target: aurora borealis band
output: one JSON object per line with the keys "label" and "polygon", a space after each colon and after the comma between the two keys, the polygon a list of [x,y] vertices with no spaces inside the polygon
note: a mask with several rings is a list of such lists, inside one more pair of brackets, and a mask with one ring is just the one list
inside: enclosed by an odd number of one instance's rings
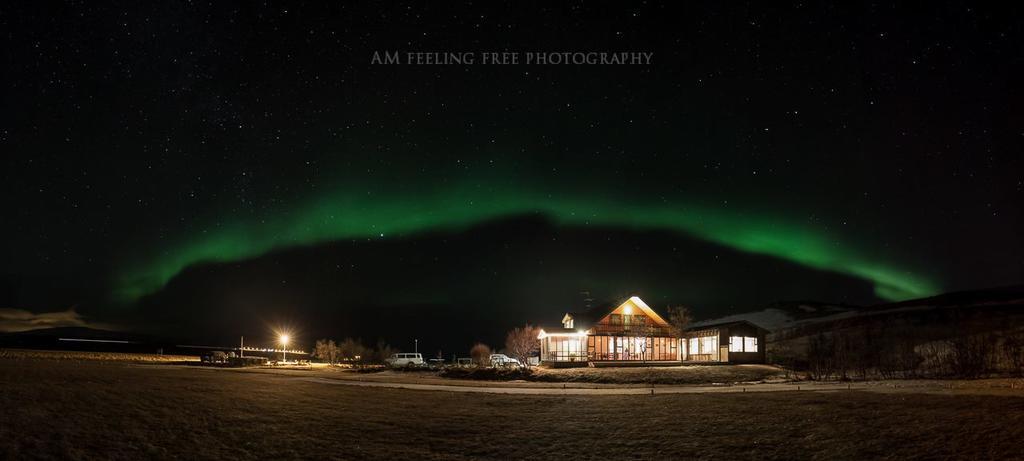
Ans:
{"label": "aurora borealis band", "polygon": [[571,197],[517,190],[491,190],[485,195],[472,188],[453,188],[444,192],[413,197],[397,197],[366,199],[350,193],[327,194],[275,220],[229,222],[215,231],[184,239],[180,244],[149,260],[129,264],[116,280],[115,291],[118,300],[129,302],[159,289],[171,278],[190,265],[207,262],[230,262],[255,257],[272,250],[344,239],[381,238],[410,235],[423,231],[457,229],[492,219],[522,213],[542,213],[560,224],[570,226],[603,225],[625,228],[673,230],[741,251],[772,256],[816,269],[832,271],[864,279],[874,284],[876,295],[882,299],[899,300],[936,294],[941,287],[926,276],[889,263],[868,248],[859,248],[838,238],[766,213],[727,211],[694,204],[651,204],[633,200]]}
{"label": "aurora borealis band", "polygon": [[[533,10],[501,3],[402,6],[340,3],[234,5],[222,2],[118,4],[20,2],[6,8],[5,102],[13,114],[0,124],[5,225],[0,227],[0,307],[32,312],[74,311],[86,320],[191,341],[234,341],[280,319],[325,338],[399,341],[429,327],[460,351],[477,339],[497,347],[509,325],[548,322],[552,311],[578,308],[584,291],[597,303],[635,294],[657,308],[686,304],[702,321],[777,308],[803,317],[802,305],[871,309],[887,302],[1024,283],[1024,188],[1017,94],[1021,49],[1019,14],[978,5],[966,12],[946,5],[706,5],[676,2],[602,5],[546,3]],[[644,53],[638,62],[537,63],[527,53]],[[473,55],[473,63],[415,57]]]}

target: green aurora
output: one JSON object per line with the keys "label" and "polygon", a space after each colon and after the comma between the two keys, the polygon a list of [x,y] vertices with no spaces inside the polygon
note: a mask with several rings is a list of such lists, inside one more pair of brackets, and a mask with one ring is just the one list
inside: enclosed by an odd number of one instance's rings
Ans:
{"label": "green aurora", "polygon": [[461,229],[488,220],[517,214],[542,213],[558,224],[567,226],[602,225],[636,229],[655,229],[676,231],[737,250],[776,257],[816,269],[837,272],[873,282],[877,297],[894,301],[937,294],[941,288],[932,280],[884,261],[877,253],[852,247],[803,223],[787,221],[766,213],[743,212],[688,203],[649,203],[621,198],[611,199],[593,195],[543,194],[510,188],[503,190],[488,189],[484,195],[479,187],[454,187],[440,192],[390,197],[370,196],[342,191],[324,195],[272,220],[236,219],[171,246],[163,254],[131,261],[114,278],[113,297],[119,303],[130,303],[159,290],[176,275],[189,266],[209,262],[230,262],[256,257],[278,249],[345,239],[359,239],[404,236],[426,231]]}

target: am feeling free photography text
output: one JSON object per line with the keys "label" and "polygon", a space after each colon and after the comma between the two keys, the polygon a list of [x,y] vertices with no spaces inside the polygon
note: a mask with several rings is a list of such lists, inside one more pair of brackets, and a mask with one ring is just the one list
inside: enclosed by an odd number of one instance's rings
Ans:
{"label": "am feeling free photography text", "polygon": [[371,57],[371,64],[394,65],[507,65],[650,65],[654,52],[621,51],[617,52],[575,52],[569,51],[547,52],[479,52],[375,51]]}

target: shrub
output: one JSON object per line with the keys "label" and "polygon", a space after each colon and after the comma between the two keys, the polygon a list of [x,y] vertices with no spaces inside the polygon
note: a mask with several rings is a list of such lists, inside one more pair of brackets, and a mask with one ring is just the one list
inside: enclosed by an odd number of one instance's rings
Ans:
{"label": "shrub", "polygon": [[470,349],[470,356],[475,364],[480,367],[487,367],[490,363],[490,359],[491,351],[490,347],[482,343],[477,343]]}
{"label": "shrub", "polygon": [[515,380],[531,380],[534,376],[533,371],[529,368],[470,368],[448,367],[441,371],[439,375],[446,378],[457,379],[480,380],[508,381]]}

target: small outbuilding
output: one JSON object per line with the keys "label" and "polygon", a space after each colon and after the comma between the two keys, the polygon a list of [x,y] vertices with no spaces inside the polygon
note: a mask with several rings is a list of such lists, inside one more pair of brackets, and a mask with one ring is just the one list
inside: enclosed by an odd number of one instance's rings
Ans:
{"label": "small outbuilding", "polygon": [[709,324],[699,324],[688,329],[682,339],[683,363],[732,363],[741,364],[766,362],[765,345],[765,338],[767,330],[748,321],[741,320],[728,322]]}

